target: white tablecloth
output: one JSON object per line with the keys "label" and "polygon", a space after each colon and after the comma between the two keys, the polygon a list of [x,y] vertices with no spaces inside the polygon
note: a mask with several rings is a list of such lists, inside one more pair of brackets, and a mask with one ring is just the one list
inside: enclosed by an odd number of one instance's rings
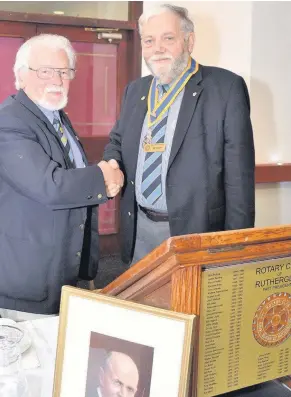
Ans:
{"label": "white tablecloth", "polygon": [[[31,348],[35,348],[38,358],[40,362],[40,366],[37,368],[29,370],[24,370],[28,381],[30,397],[52,397],[54,370],[55,363],[59,317],[56,316],[37,320],[30,321],[28,325],[29,332],[32,339],[32,344]],[[25,361],[25,355],[23,359]]]}

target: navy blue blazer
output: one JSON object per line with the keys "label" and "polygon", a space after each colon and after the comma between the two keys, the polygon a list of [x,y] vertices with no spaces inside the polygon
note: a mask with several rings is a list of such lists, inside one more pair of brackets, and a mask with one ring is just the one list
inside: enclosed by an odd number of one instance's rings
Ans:
{"label": "navy blue blazer", "polygon": [[[227,70],[200,65],[199,71],[190,79],[186,86],[178,118],[168,165],[166,180],[166,196],[171,236],[247,228],[253,227],[255,214],[255,160],[253,134],[250,116],[250,102],[247,88],[243,78]],[[132,259],[135,241],[137,207],[135,197],[135,179],[138,151],[142,127],[147,110],[147,97],[153,76],[148,76],[130,83],[125,91],[120,117],[110,134],[110,143],[105,147],[104,160],[116,159],[123,169],[127,183],[124,188],[121,203],[121,232],[123,260],[127,263]]]}
{"label": "navy blue blazer", "polygon": [[[74,169],[53,126],[37,106],[20,90],[16,96],[8,98],[2,105],[0,111],[0,265],[0,308],[4,308],[37,313],[57,313],[59,309],[61,287],[66,284],[75,285],[79,276],[90,280],[96,276],[98,260],[97,206],[107,200],[105,184],[101,169],[95,165],[80,169]],[[66,114],[61,110],[61,116],[69,133],[73,136],[82,153],[84,162],[88,164],[84,151]]]}

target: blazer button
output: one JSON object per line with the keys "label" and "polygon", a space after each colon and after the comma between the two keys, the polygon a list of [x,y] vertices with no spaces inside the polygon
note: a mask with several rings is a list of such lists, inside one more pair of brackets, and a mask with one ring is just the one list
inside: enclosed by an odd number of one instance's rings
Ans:
{"label": "blazer button", "polygon": [[80,258],[81,256],[81,252],[79,250],[76,254],[76,256]]}
{"label": "blazer button", "polygon": [[78,227],[82,230],[84,230],[85,226],[86,225],[82,224]]}
{"label": "blazer button", "polygon": [[134,181],[131,181],[131,184],[134,185]]}
{"label": "blazer button", "polygon": [[128,212],[128,215],[131,216],[131,212]]}
{"label": "blazer button", "polygon": [[89,200],[93,198],[93,196],[92,195],[88,195],[87,198]]}
{"label": "blazer button", "polygon": [[102,198],[102,194],[98,194],[97,198],[100,199]]}

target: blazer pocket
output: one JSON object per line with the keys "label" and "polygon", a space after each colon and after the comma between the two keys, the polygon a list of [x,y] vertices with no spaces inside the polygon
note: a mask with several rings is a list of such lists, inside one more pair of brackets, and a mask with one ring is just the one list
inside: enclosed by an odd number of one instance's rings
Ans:
{"label": "blazer pocket", "polygon": [[2,234],[0,237],[0,250],[1,254],[0,265],[0,294],[9,298],[40,302],[44,300],[48,297],[48,270],[51,266],[54,250],[52,246],[46,246],[28,241],[19,239]]}

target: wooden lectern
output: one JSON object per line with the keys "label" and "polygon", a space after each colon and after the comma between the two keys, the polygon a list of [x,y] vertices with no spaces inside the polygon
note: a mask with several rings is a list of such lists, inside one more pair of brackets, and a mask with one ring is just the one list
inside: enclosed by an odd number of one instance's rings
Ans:
{"label": "wooden lectern", "polygon": [[[180,312],[199,315],[199,357],[203,353],[202,359],[197,360],[199,380],[203,378],[204,385],[197,393],[198,397],[210,397],[216,395],[211,385],[216,376],[221,376],[221,365],[224,369],[222,382],[226,382],[218,394],[234,390],[273,379],[272,372],[284,376],[291,373],[291,332],[289,328],[291,324],[291,295],[291,226],[274,227],[249,229],[234,231],[189,235],[170,238],[135,265],[103,289],[102,293],[133,301]],[[257,356],[253,357],[256,380],[242,385],[240,380],[242,357],[241,340],[249,340],[250,345],[242,347],[245,355],[253,343],[258,351]],[[210,305],[217,300],[217,307],[224,307],[229,322],[226,333],[222,331],[221,338],[211,341],[211,329],[217,324],[217,331],[225,325],[225,316]],[[217,347],[217,356],[210,357],[210,367],[202,368],[209,355],[214,354]],[[273,349],[268,347],[275,347],[278,351],[278,363]],[[198,390],[199,382],[195,380],[194,390]],[[228,348],[225,358],[221,351]],[[258,292],[257,304],[252,305]],[[207,343],[211,343],[211,352],[207,348]],[[216,361],[220,364],[216,367],[211,366]],[[261,326],[266,328],[266,332],[262,331]],[[224,348],[219,349],[219,342]],[[209,385],[207,389],[207,378]]]}

